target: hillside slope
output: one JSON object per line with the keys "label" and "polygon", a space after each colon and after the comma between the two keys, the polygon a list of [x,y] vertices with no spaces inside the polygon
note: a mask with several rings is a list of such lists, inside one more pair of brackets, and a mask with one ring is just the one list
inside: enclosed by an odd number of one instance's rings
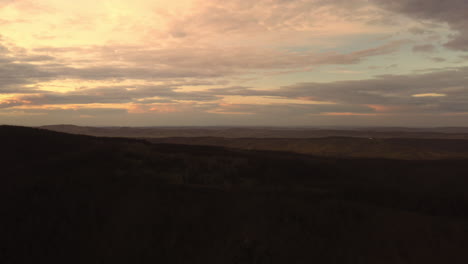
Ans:
{"label": "hillside slope", "polygon": [[155,144],[142,140],[80,136],[29,128],[0,126],[2,172],[0,179],[0,262],[6,263],[279,263],[466,263],[468,259],[465,252],[468,247],[468,198],[466,194],[468,167],[465,160],[411,161],[376,159],[350,159],[322,158],[283,152],[233,150],[219,147]]}
{"label": "hillside slope", "polygon": [[185,144],[195,145],[216,146],[253,150],[260,150],[283,151],[292,152],[317,156],[332,157],[375,158],[414,160],[462,159],[468,159],[468,140],[454,139],[434,139],[412,138],[366,138],[332,137],[301,139],[281,138],[226,138],[204,137],[191,137],[189,138],[150,138],[149,141],[156,143]]}

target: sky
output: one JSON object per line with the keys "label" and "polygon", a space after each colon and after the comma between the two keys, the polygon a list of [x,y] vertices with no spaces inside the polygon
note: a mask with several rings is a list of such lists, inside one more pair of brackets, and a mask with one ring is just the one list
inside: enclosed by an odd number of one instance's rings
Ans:
{"label": "sky", "polygon": [[423,127],[468,126],[468,0],[174,0],[170,1],[158,0],[0,0],[0,124],[35,126],[57,124],[100,126],[397,126]]}

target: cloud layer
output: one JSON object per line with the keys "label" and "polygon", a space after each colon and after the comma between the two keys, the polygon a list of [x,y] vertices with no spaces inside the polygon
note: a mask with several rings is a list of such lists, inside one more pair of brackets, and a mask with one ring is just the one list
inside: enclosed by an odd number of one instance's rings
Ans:
{"label": "cloud layer", "polygon": [[468,2],[464,0],[449,0],[445,1],[431,0],[373,0],[384,8],[402,14],[418,19],[446,23],[456,32],[452,37],[445,45],[446,47],[457,50],[468,51]]}
{"label": "cloud layer", "polygon": [[261,0],[257,1],[183,0],[173,2],[142,0],[117,0],[113,2],[84,0],[80,5],[54,0],[28,0],[14,1],[0,0],[0,118],[0,122],[24,124],[62,123],[72,121],[76,123],[98,125],[105,122],[118,125],[123,118],[128,125],[222,124],[309,125],[352,123],[360,124],[403,125],[415,121],[422,125],[457,124],[468,121],[468,54],[468,3],[463,0],[438,1],[414,0],[332,0]]}

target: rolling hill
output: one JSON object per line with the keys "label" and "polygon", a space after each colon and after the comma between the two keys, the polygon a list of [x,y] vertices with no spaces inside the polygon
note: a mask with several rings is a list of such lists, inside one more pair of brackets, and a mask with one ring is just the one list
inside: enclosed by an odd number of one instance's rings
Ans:
{"label": "rolling hill", "polygon": [[466,193],[468,169],[466,159],[419,160],[399,160],[395,159],[320,157],[295,153],[226,148],[222,147],[159,143],[127,138],[105,138],[68,134],[33,128],[0,126],[2,173],[0,179],[0,261],[4,263],[298,263],[466,263],[468,243],[468,197]]}

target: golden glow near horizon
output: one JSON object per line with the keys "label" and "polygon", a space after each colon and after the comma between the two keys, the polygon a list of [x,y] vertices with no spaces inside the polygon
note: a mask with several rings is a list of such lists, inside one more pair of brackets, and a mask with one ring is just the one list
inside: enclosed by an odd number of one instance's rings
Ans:
{"label": "golden glow near horizon", "polygon": [[235,0],[179,0],[175,1],[151,0],[84,0],[77,2],[58,0],[0,0],[0,123],[43,124],[54,122],[70,122],[96,124],[125,119],[125,124],[170,125],[197,122],[201,125],[246,124],[280,124],[314,125],[342,123],[402,125],[411,116],[422,125],[430,125],[428,120],[417,119],[422,115],[433,115],[432,123],[441,122],[454,125],[465,117],[467,103],[468,43],[462,42],[468,31],[444,14],[458,11],[460,2],[449,0],[439,14],[434,14],[434,19],[424,13],[413,14],[404,1],[396,1],[397,10],[379,0],[327,1],[315,0],[261,0],[257,1]]}
{"label": "golden glow near horizon", "polygon": [[447,96],[446,94],[434,93],[426,93],[422,94],[417,94],[411,95],[414,97],[442,97]]}

